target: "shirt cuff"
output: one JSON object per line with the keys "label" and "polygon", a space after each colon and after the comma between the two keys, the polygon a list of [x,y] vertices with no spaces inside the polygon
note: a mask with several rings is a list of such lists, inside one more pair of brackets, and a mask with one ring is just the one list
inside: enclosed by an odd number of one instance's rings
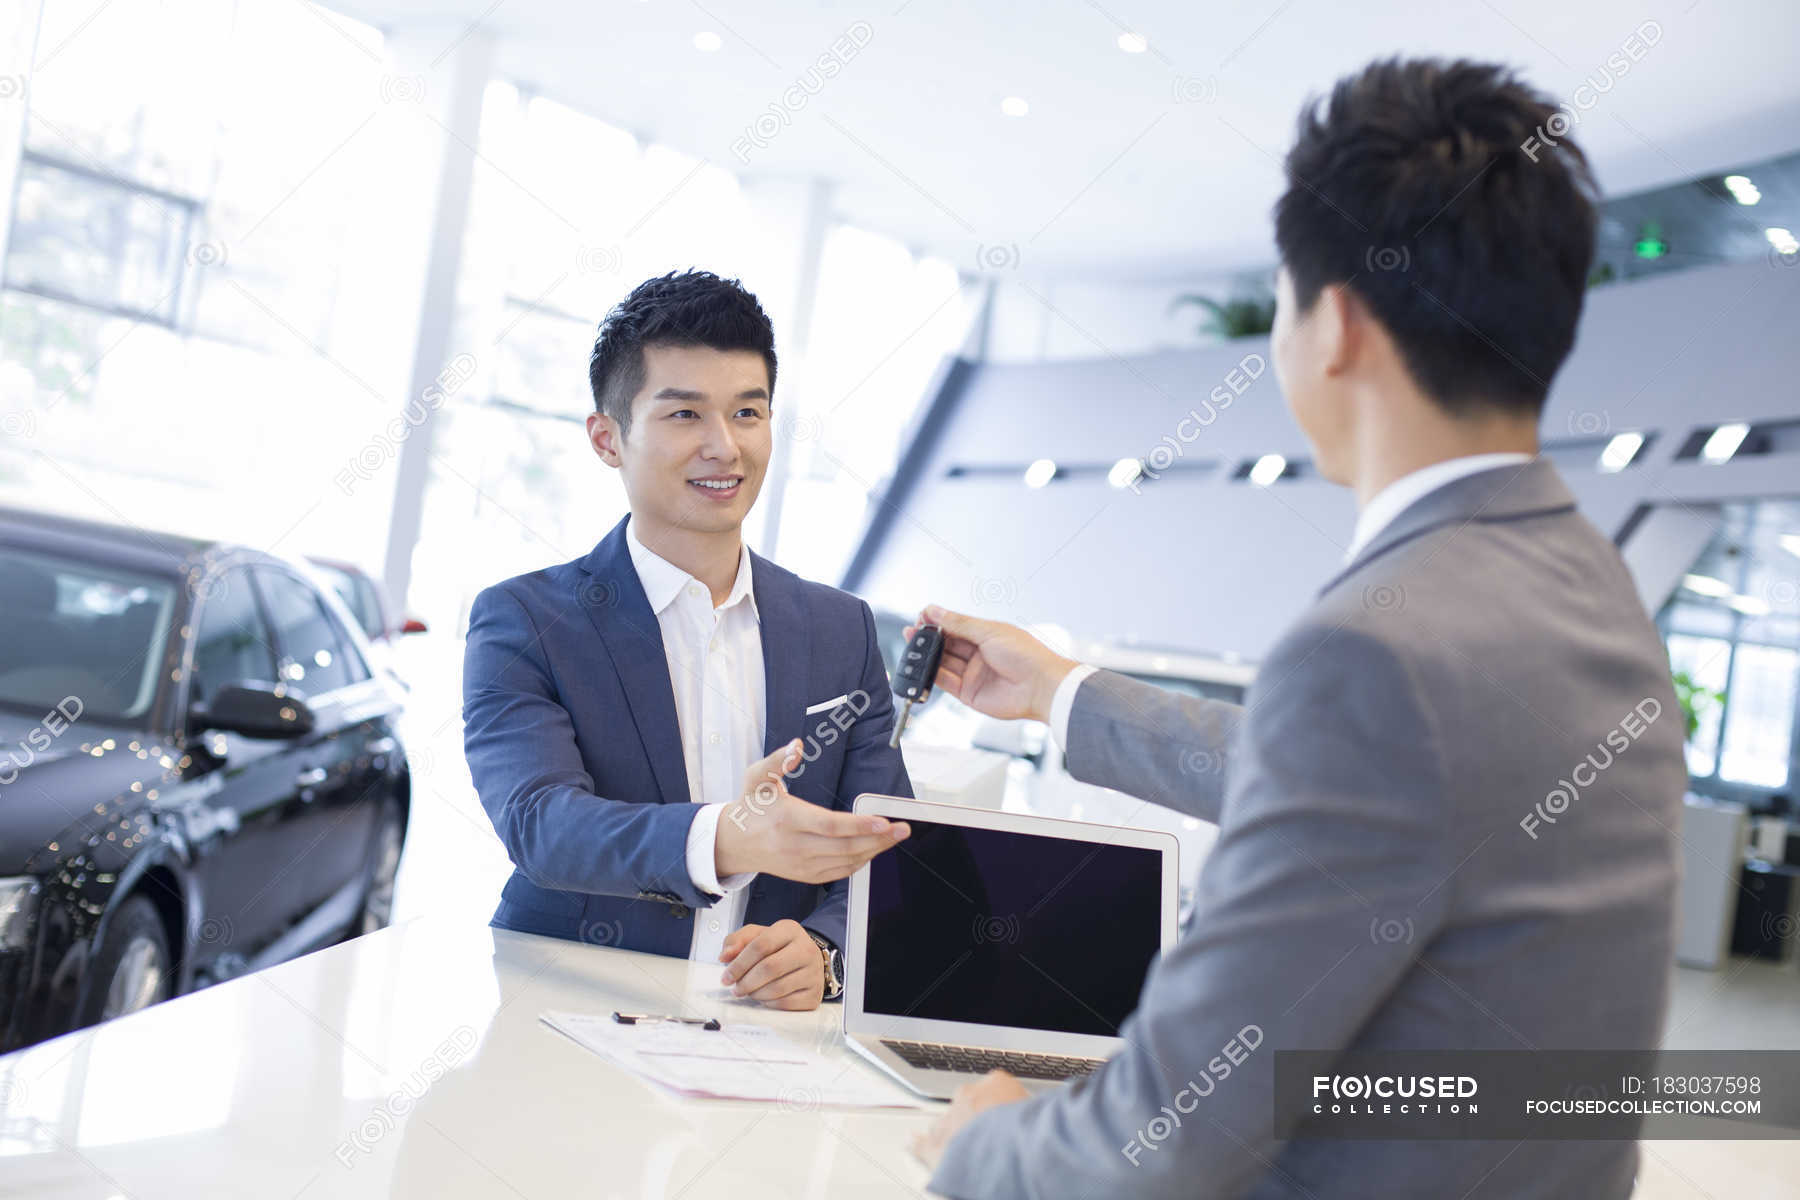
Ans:
{"label": "shirt cuff", "polygon": [[690,826],[686,843],[686,864],[691,880],[697,889],[715,898],[744,887],[756,877],[754,872],[738,873],[721,879],[717,877],[715,852],[718,823],[724,804],[712,803],[701,806]]}
{"label": "shirt cuff", "polygon": [[1068,744],[1068,726],[1075,696],[1082,682],[1097,671],[1097,667],[1081,663],[1071,670],[1059,684],[1053,696],[1050,714],[1050,728],[1057,742],[1066,752]]}

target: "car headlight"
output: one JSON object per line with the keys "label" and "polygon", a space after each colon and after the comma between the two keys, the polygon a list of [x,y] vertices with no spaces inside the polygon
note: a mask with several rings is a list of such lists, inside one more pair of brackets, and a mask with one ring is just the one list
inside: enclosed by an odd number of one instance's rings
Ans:
{"label": "car headlight", "polygon": [[37,908],[40,891],[39,881],[33,877],[0,878],[0,950],[21,948],[27,945],[32,918]]}

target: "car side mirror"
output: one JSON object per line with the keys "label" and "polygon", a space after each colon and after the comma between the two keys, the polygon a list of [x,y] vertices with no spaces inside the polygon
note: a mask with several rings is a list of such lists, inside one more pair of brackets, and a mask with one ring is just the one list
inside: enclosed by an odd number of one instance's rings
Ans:
{"label": "car side mirror", "polygon": [[255,738],[295,738],[311,732],[317,723],[314,712],[299,693],[282,684],[251,682],[220,686],[209,700],[195,702],[190,709],[190,729],[197,731],[215,729]]}

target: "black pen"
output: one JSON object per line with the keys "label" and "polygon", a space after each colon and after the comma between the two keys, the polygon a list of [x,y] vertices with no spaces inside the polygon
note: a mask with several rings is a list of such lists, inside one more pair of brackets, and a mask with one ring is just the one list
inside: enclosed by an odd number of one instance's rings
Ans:
{"label": "black pen", "polygon": [[631,1014],[615,1011],[611,1014],[615,1022],[626,1025],[634,1025],[642,1023],[669,1022],[696,1025],[705,1030],[721,1030],[721,1024],[717,1018],[682,1017],[671,1015],[641,1014]]}

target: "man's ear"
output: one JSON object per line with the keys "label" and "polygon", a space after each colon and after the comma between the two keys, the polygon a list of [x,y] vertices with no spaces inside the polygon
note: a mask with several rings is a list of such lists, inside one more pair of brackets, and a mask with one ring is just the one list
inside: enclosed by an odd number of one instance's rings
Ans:
{"label": "man's ear", "polygon": [[597,411],[586,416],[586,427],[590,442],[597,456],[607,465],[616,469],[622,466],[621,452],[625,438],[615,419],[605,413]]}
{"label": "man's ear", "polygon": [[1344,283],[1328,283],[1320,289],[1312,311],[1305,319],[1315,323],[1314,339],[1322,374],[1329,376],[1342,375],[1361,353],[1369,331],[1367,325],[1372,318],[1359,296]]}

